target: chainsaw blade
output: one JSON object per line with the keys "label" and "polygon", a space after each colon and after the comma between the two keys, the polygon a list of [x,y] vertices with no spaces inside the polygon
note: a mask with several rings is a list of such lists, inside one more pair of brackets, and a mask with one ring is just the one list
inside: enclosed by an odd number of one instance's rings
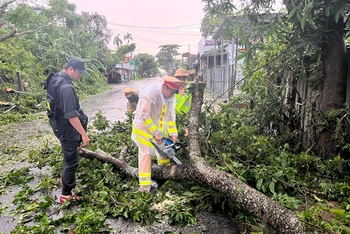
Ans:
{"label": "chainsaw blade", "polygon": [[157,144],[156,142],[152,141],[150,141],[157,151],[161,156],[166,158],[170,158],[174,160],[176,164],[181,165],[182,163],[175,155],[171,155],[171,156],[166,153],[161,149],[160,148]]}

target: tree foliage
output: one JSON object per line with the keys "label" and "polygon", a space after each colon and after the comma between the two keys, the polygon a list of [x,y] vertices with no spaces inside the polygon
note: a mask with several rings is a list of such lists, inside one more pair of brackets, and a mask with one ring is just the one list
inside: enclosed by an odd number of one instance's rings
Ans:
{"label": "tree foliage", "polygon": [[113,43],[113,44],[117,46],[118,48],[121,44],[122,46],[122,40],[120,38],[120,34],[118,34],[115,38],[114,36]]}
{"label": "tree foliage", "polygon": [[175,56],[179,55],[180,54],[178,51],[178,49],[182,46],[175,44],[165,44],[167,45],[163,45],[159,46],[159,50],[160,49],[156,56],[158,64],[162,67],[162,68],[167,70],[170,67],[168,66],[173,66],[175,62]]}
{"label": "tree foliage", "polygon": [[[345,99],[346,69],[344,35],[344,18],[348,15],[349,3],[344,1],[284,1],[284,7],[278,14],[272,1],[257,1],[247,1],[241,11],[234,13],[242,19],[234,21],[232,16],[226,18],[223,30],[223,37],[229,39],[238,39],[238,43],[245,45],[247,50],[237,58],[245,58],[245,84],[242,89],[248,93],[254,102],[262,117],[266,117],[266,132],[282,134],[291,132],[300,134],[295,143],[301,149],[307,149],[313,146],[313,151],[321,156],[335,155],[340,152],[335,141],[334,131],[338,125],[327,117],[330,111],[344,108]],[[231,1],[218,1],[205,0],[207,14],[216,15],[229,7],[233,11],[238,8],[232,5]],[[297,88],[298,83],[303,83],[307,90],[308,98],[304,97]],[[305,115],[315,118],[314,124],[305,123]],[[316,122],[329,122],[327,127],[316,124]],[[208,27],[203,22],[202,27]],[[334,70],[334,66],[339,68]],[[298,106],[302,102],[302,107]]]}
{"label": "tree foliage", "polygon": [[146,53],[140,53],[135,56],[134,59],[136,66],[136,70],[141,77],[144,77],[145,74],[153,74],[157,73],[158,69],[157,68],[157,64],[155,60],[154,56],[151,55]]}
{"label": "tree foliage", "polygon": [[136,45],[135,43],[131,43],[131,44],[124,45],[120,45],[115,52],[113,51],[108,51],[105,55],[105,62],[106,70],[109,71],[114,68],[116,64],[121,63],[125,60],[127,54],[132,53],[134,50],[135,52]]}
{"label": "tree foliage", "polygon": [[94,40],[98,42],[99,48],[99,52],[100,58],[102,58],[104,53],[108,50],[108,44],[111,38],[111,34],[112,34],[111,30],[107,28],[107,21],[105,16],[97,13],[82,12],[81,16],[86,19],[88,23],[85,27],[85,32],[94,36]]}
{"label": "tree foliage", "polygon": [[[4,41],[0,45],[0,50],[2,50],[2,57],[1,71],[4,82],[3,84],[13,89],[17,90],[17,72],[19,72],[26,89],[29,94],[19,96],[14,100],[19,106],[26,107],[26,102],[31,109],[23,108],[18,109],[23,112],[32,112],[36,110],[44,100],[45,96],[42,85],[48,73],[60,71],[70,56],[76,56],[85,59],[87,69],[92,76],[82,78],[76,85],[77,90],[81,96],[97,92],[108,88],[104,77],[100,71],[104,71],[103,59],[101,55],[105,53],[109,35],[104,16],[93,14],[84,13],[82,16],[75,13],[75,5],[65,0],[51,0],[48,7],[37,14],[32,7],[25,4],[18,4],[12,9],[8,9],[4,15],[4,19],[8,22],[6,26],[0,30],[0,34],[5,35],[15,28],[16,34]],[[8,99],[8,96],[2,94],[1,97]],[[32,30],[37,28],[41,30]]]}
{"label": "tree foliage", "polygon": [[125,34],[123,38],[125,42],[126,40],[129,45],[130,40],[131,41],[133,41],[133,38],[131,34],[127,32],[126,36]]}

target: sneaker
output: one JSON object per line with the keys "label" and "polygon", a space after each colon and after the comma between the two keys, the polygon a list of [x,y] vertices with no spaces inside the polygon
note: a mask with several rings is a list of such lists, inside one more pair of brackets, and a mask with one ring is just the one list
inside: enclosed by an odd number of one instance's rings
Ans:
{"label": "sneaker", "polygon": [[62,204],[66,201],[75,202],[84,200],[83,199],[83,197],[75,195],[66,196],[62,195],[61,195],[60,199],[60,203]]}

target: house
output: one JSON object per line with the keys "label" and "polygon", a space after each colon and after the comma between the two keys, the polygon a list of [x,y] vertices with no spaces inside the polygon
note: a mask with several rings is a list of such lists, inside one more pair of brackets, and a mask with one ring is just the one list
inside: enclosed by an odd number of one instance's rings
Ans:
{"label": "house", "polygon": [[[245,46],[239,43],[239,38],[228,38],[223,35],[224,31],[229,23],[238,23],[242,27],[243,25],[248,31],[251,27],[250,21],[247,15],[228,15],[213,36],[211,40],[201,40],[199,44],[199,52],[200,70],[204,80],[207,84],[207,88],[211,91],[214,96],[230,97],[242,83],[244,81],[244,77],[242,71],[244,60],[238,60],[237,57],[240,53],[245,51]],[[261,16],[255,19],[256,23],[262,24],[271,23],[279,14],[261,14]]]}
{"label": "house", "polygon": [[108,83],[119,83],[126,82],[131,80],[133,69],[134,71],[134,66],[129,57],[126,57],[125,61],[122,61],[124,62],[120,64],[116,64],[116,65],[113,70],[112,70],[107,74],[108,78]]}
{"label": "house", "polygon": [[207,87],[214,96],[222,96],[227,97],[231,96],[238,86],[239,87],[240,83],[243,79],[242,70],[243,60],[237,60],[237,54],[245,48],[238,44],[236,39],[224,40],[222,36],[223,25],[219,28],[211,40],[206,40],[202,39],[199,43],[199,70],[207,84]]}
{"label": "house", "polygon": [[[197,58],[198,58],[198,56],[194,54],[191,54],[188,52],[184,53],[182,55],[182,65],[187,65],[185,66],[189,69],[192,65],[193,64],[195,63]],[[184,59],[184,58],[186,58],[185,62]]]}

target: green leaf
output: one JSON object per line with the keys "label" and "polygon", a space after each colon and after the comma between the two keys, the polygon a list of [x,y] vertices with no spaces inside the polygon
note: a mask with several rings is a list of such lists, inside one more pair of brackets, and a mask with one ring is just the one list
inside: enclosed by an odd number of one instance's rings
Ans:
{"label": "green leaf", "polygon": [[272,193],[275,194],[275,182],[271,181],[269,184],[269,188]]}
{"label": "green leaf", "polygon": [[276,175],[274,176],[279,177],[283,175],[283,171],[280,171],[274,174]]}
{"label": "green leaf", "polygon": [[344,3],[341,3],[337,4],[337,7],[335,11],[335,21],[338,22],[340,17],[340,15],[344,16],[344,7],[345,9]]}
{"label": "green leaf", "polygon": [[331,212],[335,214],[342,215],[344,215],[345,211],[346,210],[338,209],[330,209]]}
{"label": "green leaf", "polygon": [[288,15],[288,19],[291,19],[295,14],[297,10],[297,8],[293,8],[289,14]]}
{"label": "green leaf", "polygon": [[248,50],[244,51],[246,52],[240,52],[237,57],[237,58],[235,59],[240,60],[247,56],[248,54]]}
{"label": "green leaf", "polygon": [[326,17],[330,16],[331,9],[330,6],[327,6],[325,9],[325,16],[328,16]]}
{"label": "green leaf", "polygon": [[302,19],[300,14],[298,10],[297,15],[297,17],[300,22],[301,20]]}
{"label": "green leaf", "polygon": [[304,9],[312,9],[314,6],[312,1],[310,2],[306,5]]}
{"label": "green leaf", "polygon": [[128,218],[128,211],[126,211],[128,210],[124,211],[123,216],[126,218]]}
{"label": "green leaf", "polygon": [[108,192],[106,191],[100,191],[99,193],[103,196],[107,196],[108,194]]}
{"label": "green leaf", "polygon": [[338,10],[335,14],[335,21],[338,22],[340,16],[340,12]]}
{"label": "green leaf", "polygon": [[263,181],[263,178],[259,178],[256,183],[256,186],[258,190],[261,190],[262,185]]}
{"label": "green leaf", "polygon": [[315,24],[311,14],[308,14],[308,19],[307,19],[310,25],[315,29],[317,29],[316,25]]}
{"label": "green leaf", "polygon": [[300,22],[301,22],[301,28],[304,30],[305,25],[308,15],[309,14],[305,14],[302,18]]}

